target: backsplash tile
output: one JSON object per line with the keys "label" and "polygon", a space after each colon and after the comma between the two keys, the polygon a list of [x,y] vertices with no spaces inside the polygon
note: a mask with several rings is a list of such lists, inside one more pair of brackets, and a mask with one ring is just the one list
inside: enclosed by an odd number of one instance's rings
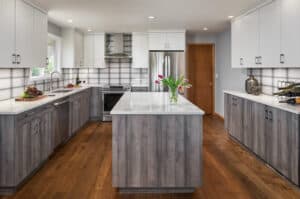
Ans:
{"label": "backsplash tile", "polygon": [[262,89],[262,93],[268,95],[273,95],[273,93],[278,91],[279,80],[280,81],[295,82],[300,82],[300,69],[292,68],[294,69],[282,68],[274,68],[270,69],[248,69],[248,76],[252,73],[259,82],[261,86]]}
{"label": "backsplash tile", "polygon": [[[139,84],[148,85],[148,69],[134,69],[130,67],[130,63],[112,63],[109,68],[66,68],[62,69],[62,75],[53,82],[53,87],[54,89],[63,87],[69,83],[75,83],[77,75],[80,79],[80,80],[90,84],[128,84],[135,85]],[[0,100],[4,100],[12,98],[20,95],[28,85],[34,85],[39,89],[43,91],[50,91],[50,79],[45,80],[31,81],[29,83],[29,77],[30,69],[19,69],[13,68],[9,69],[0,69]]]}

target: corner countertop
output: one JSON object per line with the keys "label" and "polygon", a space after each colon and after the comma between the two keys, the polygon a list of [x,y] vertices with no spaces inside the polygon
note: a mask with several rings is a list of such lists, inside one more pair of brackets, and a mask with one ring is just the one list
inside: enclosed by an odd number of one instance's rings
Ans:
{"label": "corner countertop", "polygon": [[138,92],[140,93],[127,92],[122,97],[116,105],[111,112],[112,115],[203,115],[204,111],[200,109],[185,98],[179,94],[178,103],[176,104],[170,104],[169,99],[169,94],[164,92]]}
{"label": "corner countertop", "polygon": [[[73,95],[89,88],[91,87],[89,86],[82,86],[84,87],[77,88],[73,88],[71,92],[65,93],[55,93],[55,96],[48,96],[45,98],[35,101],[29,102],[25,102],[19,101],[21,102],[16,102],[15,99],[11,99],[2,101],[0,101],[0,115],[15,115],[34,109],[39,107],[56,101],[63,98]],[[52,93],[45,93],[45,95],[50,94]]]}
{"label": "corner countertop", "polygon": [[226,90],[224,93],[230,94],[235,96],[243,98],[249,100],[259,103],[286,111],[297,114],[300,114],[300,105],[292,105],[284,103],[279,103],[278,97],[266,95],[262,94],[257,96],[255,95],[248,94],[243,92]]}

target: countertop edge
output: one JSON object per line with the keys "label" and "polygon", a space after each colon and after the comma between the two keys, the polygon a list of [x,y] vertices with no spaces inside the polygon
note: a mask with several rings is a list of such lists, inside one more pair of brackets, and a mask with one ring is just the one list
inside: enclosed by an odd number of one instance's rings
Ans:
{"label": "countertop edge", "polygon": [[[294,105],[284,104],[275,103],[275,97],[262,94],[260,95],[253,95],[239,91],[228,90],[224,90],[223,93],[225,94],[229,94],[237,96],[248,100],[262,104],[276,108],[289,112],[299,115],[300,115],[300,110],[299,111],[294,108],[297,108],[292,106]],[[254,99],[257,98],[261,98],[265,97],[266,98],[271,98],[268,100],[274,100],[273,102],[268,102],[266,99]],[[300,107],[298,108],[300,109]]]}

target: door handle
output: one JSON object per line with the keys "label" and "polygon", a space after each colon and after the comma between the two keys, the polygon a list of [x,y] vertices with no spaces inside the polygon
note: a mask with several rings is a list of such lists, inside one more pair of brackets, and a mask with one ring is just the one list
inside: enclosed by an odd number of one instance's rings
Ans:
{"label": "door handle", "polygon": [[69,102],[69,100],[65,100],[60,102],[54,103],[54,106],[60,106],[61,105]]}

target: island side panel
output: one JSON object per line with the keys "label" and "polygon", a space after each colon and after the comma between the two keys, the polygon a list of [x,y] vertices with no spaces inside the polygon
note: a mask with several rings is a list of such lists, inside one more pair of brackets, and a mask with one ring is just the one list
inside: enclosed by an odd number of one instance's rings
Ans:
{"label": "island side panel", "polygon": [[123,188],[172,188],[197,187],[201,186],[202,180],[202,115],[113,115],[113,186]]}

